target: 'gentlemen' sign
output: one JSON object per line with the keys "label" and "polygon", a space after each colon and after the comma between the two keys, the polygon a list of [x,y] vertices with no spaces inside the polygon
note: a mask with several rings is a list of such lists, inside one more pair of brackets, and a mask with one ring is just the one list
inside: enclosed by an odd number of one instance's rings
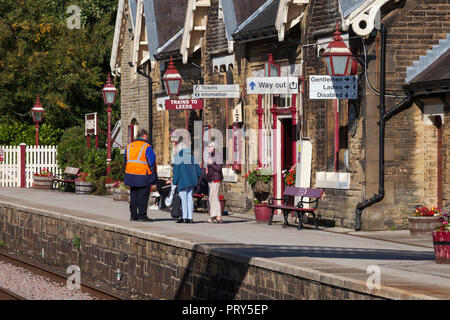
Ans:
{"label": "'gentlemen' sign", "polygon": [[310,76],[309,87],[310,99],[358,99],[358,91],[357,76],[339,76],[317,75]]}
{"label": "'gentlemen' sign", "polygon": [[203,100],[201,99],[181,99],[177,100],[165,100],[165,109],[168,110],[192,110],[203,109]]}

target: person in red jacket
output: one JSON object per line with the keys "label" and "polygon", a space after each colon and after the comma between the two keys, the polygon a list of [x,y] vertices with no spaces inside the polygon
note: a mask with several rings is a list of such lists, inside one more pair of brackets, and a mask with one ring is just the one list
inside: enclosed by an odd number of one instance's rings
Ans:
{"label": "person in red jacket", "polygon": [[158,179],[157,174],[156,161],[156,157],[154,152],[148,141],[148,132],[144,129],[139,129],[136,140],[132,142],[128,145],[124,156],[125,164],[125,185],[130,186],[130,210],[131,216],[130,221],[137,221],[150,222],[153,220],[147,217],[147,210],[151,185],[156,185]]}
{"label": "person in red jacket", "polygon": [[209,205],[209,209],[210,219],[207,221],[210,223],[222,223],[222,214],[221,207],[219,199],[219,193],[220,185],[223,179],[222,166],[222,159],[217,155],[216,150],[216,146],[214,142],[210,142],[207,146],[208,156],[207,162],[207,166],[205,170],[207,181],[208,179],[209,193],[208,197]]}

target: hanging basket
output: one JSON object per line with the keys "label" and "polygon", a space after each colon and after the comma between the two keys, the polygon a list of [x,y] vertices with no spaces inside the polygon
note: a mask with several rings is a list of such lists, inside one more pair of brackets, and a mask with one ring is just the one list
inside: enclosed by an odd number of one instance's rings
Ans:
{"label": "hanging basket", "polygon": [[265,183],[261,181],[258,181],[251,185],[251,187],[254,193],[254,197],[260,202],[266,201],[271,192],[271,180],[268,181],[270,182]]}

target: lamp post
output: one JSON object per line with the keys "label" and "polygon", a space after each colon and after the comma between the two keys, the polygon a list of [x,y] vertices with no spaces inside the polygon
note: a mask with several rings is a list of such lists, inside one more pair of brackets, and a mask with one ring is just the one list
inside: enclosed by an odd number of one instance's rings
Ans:
{"label": "lamp post", "polygon": [[[168,96],[175,96],[179,95],[180,90],[181,86],[182,78],[180,74],[176,68],[172,58],[172,56],[171,55],[168,67],[165,73],[162,78],[165,90]],[[186,132],[188,132],[189,121],[188,116],[188,110],[185,111],[186,123]],[[186,140],[187,142],[187,136],[186,138],[185,142]]]}
{"label": "lamp post", "polygon": [[39,138],[39,122],[41,122],[43,120],[44,110],[40,102],[39,96],[38,94],[36,102],[31,111],[32,113],[33,121],[35,122],[36,134],[36,147],[38,146]]}
{"label": "lamp post", "polygon": [[178,95],[181,87],[182,78],[175,66],[171,55],[168,67],[168,68],[162,78],[164,86],[166,92],[169,96],[174,95]]}
{"label": "lamp post", "polygon": [[268,54],[268,61],[265,62],[265,76],[268,77],[279,77],[281,68],[279,65],[275,64],[272,54]]}
{"label": "lamp post", "polygon": [[103,99],[105,104],[106,106],[107,104],[108,121],[107,140],[107,176],[110,172],[111,152],[111,110],[112,112],[111,105],[115,103],[116,94],[117,90],[111,80],[110,75],[108,72],[108,76],[107,81],[105,85],[102,90]]}
{"label": "lamp post", "polygon": [[[353,58],[352,53],[343,40],[339,31],[339,25],[336,25],[336,31],[334,34],[333,41],[329,43],[322,55],[325,59],[328,76],[347,76],[353,73],[355,63]],[[338,172],[339,144],[339,100],[335,98],[335,108],[334,112],[335,116],[334,145],[334,171]]]}

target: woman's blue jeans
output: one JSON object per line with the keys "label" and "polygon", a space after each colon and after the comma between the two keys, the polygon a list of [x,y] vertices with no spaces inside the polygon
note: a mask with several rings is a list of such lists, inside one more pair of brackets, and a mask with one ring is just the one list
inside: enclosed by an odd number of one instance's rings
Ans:
{"label": "woman's blue jeans", "polygon": [[196,187],[187,187],[179,191],[179,196],[181,200],[182,210],[182,218],[185,219],[192,219],[193,217],[194,206],[193,197],[193,192],[195,188]]}

